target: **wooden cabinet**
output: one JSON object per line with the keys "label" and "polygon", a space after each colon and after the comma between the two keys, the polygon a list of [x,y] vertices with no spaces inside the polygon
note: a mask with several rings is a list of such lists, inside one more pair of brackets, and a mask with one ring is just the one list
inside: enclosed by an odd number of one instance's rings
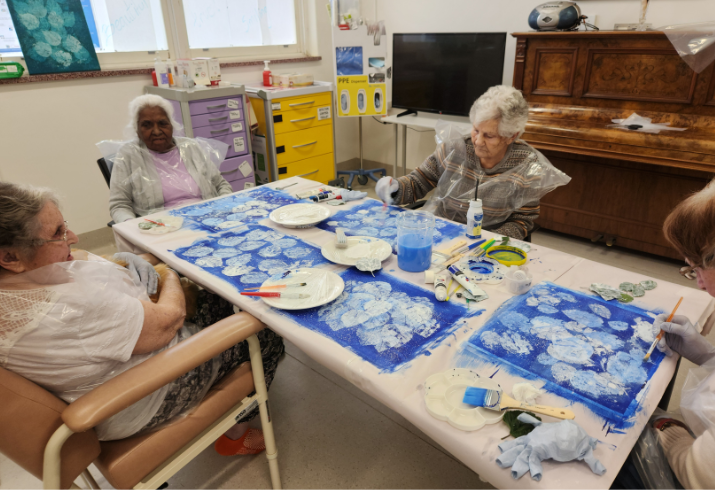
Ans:
{"label": "wooden cabinet", "polygon": [[[554,165],[573,178],[569,184],[550,193],[542,199],[539,223],[544,228],[588,238],[603,235],[605,239],[614,239],[616,245],[672,258],[681,258],[680,254],[669,246],[662,233],[662,222],[677,203],[702,188],[713,178],[715,170],[715,65],[711,64],[700,74],[694,73],[680,57],[662,32],[601,32],[518,33],[513,85],[523,92],[530,105],[530,117],[523,139],[544,153]],[[613,119],[626,118],[634,112],[658,122],[668,122],[687,131],[664,131],[654,134],[610,128]]]}
{"label": "wooden cabinet", "polygon": [[257,141],[254,150],[257,165],[256,174],[259,183],[265,183],[294,176],[301,176],[327,184],[331,180],[335,179],[334,129],[333,124],[332,84],[324,82],[316,82],[313,86],[288,89],[273,89],[248,85],[246,89],[258,120],[258,129],[255,136]]}

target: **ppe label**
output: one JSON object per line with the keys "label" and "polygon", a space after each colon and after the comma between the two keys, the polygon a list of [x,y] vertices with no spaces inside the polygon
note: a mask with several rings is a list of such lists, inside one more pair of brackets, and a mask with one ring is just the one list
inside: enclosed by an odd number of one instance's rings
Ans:
{"label": "ppe label", "polygon": [[237,137],[233,139],[234,151],[237,152],[241,152],[245,151],[245,141],[244,137]]}
{"label": "ppe label", "polygon": [[243,161],[238,167],[239,171],[242,173],[243,177],[247,177],[253,173],[253,170],[251,166],[248,162],[249,161]]}
{"label": "ppe label", "polygon": [[271,108],[272,106],[272,110],[279,110],[281,109],[281,105],[280,102],[276,102],[278,103],[272,103]]}
{"label": "ppe label", "polygon": [[228,99],[227,104],[228,108],[236,109],[239,107],[238,100],[234,99]]}
{"label": "ppe label", "polygon": [[328,107],[324,107],[318,108],[318,120],[330,119],[331,115],[331,110],[330,106],[326,106]]}
{"label": "ppe label", "polygon": [[231,128],[232,132],[236,132],[244,130],[243,129],[243,124],[242,122],[238,122],[236,123],[232,123]]}
{"label": "ppe label", "polygon": [[229,118],[232,120],[237,119],[241,119],[241,111],[239,110],[229,111]]}

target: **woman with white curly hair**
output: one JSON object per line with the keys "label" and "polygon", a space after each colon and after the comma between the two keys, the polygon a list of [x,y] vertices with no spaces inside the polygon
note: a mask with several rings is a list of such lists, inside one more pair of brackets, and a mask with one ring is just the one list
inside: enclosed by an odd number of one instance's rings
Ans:
{"label": "woman with white curly hair", "polygon": [[217,165],[211,160],[212,149],[205,143],[189,138],[174,137],[173,131],[182,127],[174,120],[173,106],[160,96],[147,94],[135,98],[129,105],[130,121],[129,126],[138,139],[124,144],[119,150],[114,160],[110,188],[110,212],[114,221],[118,223],[163,209],[184,205],[232,193],[231,185],[220,175]]}
{"label": "woman with white curly hair", "polygon": [[[485,185],[502,174],[520,166],[526,167],[533,163],[549,163],[544,156],[525,142],[518,139],[524,132],[528,116],[528,104],[520,92],[512,87],[501,85],[492,87],[475,101],[470,111],[470,119],[472,126],[471,137],[466,137],[466,162],[454,161],[453,155],[440,144],[432,155],[427,158],[421,166],[406,176],[398,178],[384,177],[376,184],[376,192],[381,199],[389,204],[410,204],[422,198],[438,185],[439,179],[460,180],[460,188],[471,188],[471,196],[479,180],[480,184],[479,198],[483,201],[485,229],[521,240],[529,235],[539,214],[539,198],[514,206],[514,200],[504,198],[505,194],[513,193],[513,188],[508,190],[502,185]],[[433,210],[437,216],[465,223],[468,204],[464,200],[444,198],[440,206]],[[529,186],[523,179],[510,177],[519,173],[513,171],[508,179],[503,179],[511,186]],[[484,192],[480,191],[482,186],[486,187]]]}

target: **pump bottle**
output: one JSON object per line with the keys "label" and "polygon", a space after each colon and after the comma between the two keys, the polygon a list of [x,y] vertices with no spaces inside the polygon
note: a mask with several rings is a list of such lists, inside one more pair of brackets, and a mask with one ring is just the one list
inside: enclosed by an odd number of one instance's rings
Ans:
{"label": "pump bottle", "polygon": [[272,86],[272,75],[268,65],[270,61],[264,61],[265,67],[264,65],[263,78],[263,85],[266,86]]}

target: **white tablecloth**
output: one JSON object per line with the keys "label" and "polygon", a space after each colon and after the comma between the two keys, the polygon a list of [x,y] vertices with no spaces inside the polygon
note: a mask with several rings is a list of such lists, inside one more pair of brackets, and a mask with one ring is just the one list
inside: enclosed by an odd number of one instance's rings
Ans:
{"label": "white tablecloth", "polygon": [[[261,302],[242,297],[234,286],[179,258],[169,251],[190,245],[207,233],[186,228],[167,235],[149,235],[140,233],[137,224],[139,218],[113,226],[116,235],[138,249],[150,252],[197,283],[214,292],[253,315],[322,364],[405,417],[480,475],[482,479],[500,488],[608,488],[634,445],[645,423],[661,398],[675,368],[675,359],[665,359],[652,379],[636,424],[624,434],[606,434],[603,421],[583,406],[577,404],[571,407],[576,414],[576,420],[590,435],[604,442],[597,447],[595,454],[609,471],[602,477],[594,475],[584,463],[559,464],[545,461],[542,482],[534,482],[528,474],[516,481],[511,478],[509,469],[500,469],[494,461],[499,453],[497,446],[508,432],[505,424],[488,425],[474,432],[464,432],[430,416],[425,409],[422,385],[427,376],[454,367],[454,358],[461,345],[471,337],[503,302],[512,297],[503,285],[483,287],[491,297],[475,306],[486,310],[483,314],[469,318],[467,324],[431,351],[431,355],[418,357],[394,373],[384,373],[333,340],[294,322]],[[528,267],[534,278],[534,284],[546,280],[577,291],[595,281],[616,285],[624,281],[637,281],[649,278],[539,246],[534,244],[529,254]],[[714,299],[703,292],[658,280],[658,288],[639,298],[637,304],[645,308],[665,308],[681,296],[686,296],[679,313],[703,324],[715,307]],[[266,219],[259,223],[320,246],[333,239],[334,235],[318,228],[302,229],[285,229]],[[431,285],[424,285],[423,273],[407,273],[397,267],[397,258],[393,255],[383,263],[383,269],[393,276],[431,290]],[[298,182],[284,191],[293,194],[325,185],[296,177],[268,184],[274,188]],[[509,393],[514,383],[523,381],[500,371],[493,378]],[[551,393],[538,398],[541,404],[565,407],[566,401]],[[365,202],[361,200],[335,207],[324,204],[333,214]],[[496,369],[489,367],[479,374],[489,376]],[[336,265],[331,268],[339,272],[345,267]]]}

